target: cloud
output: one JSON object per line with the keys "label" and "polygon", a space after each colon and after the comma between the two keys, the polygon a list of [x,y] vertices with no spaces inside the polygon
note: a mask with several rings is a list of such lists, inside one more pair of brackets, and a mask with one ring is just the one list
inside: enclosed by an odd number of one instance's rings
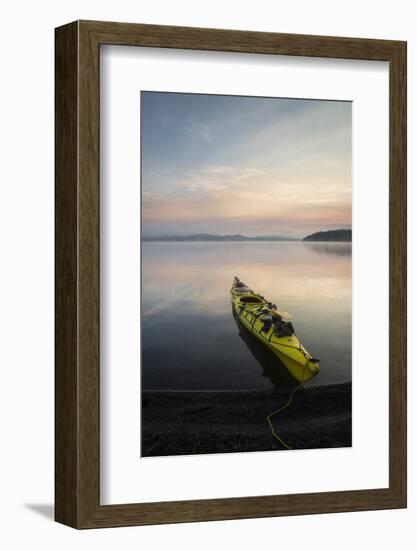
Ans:
{"label": "cloud", "polygon": [[248,167],[220,166],[208,166],[198,170],[194,171],[185,176],[181,181],[177,180],[176,183],[182,187],[186,191],[204,196],[227,192],[233,190],[238,190],[246,187],[254,178],[263,175],[263,171],[256,168]]}
{"label": "cloud", "polygon": [[143,223],[148,224],[175,224],[184,227],[183,232],[192,232],[194,227],[204,224],[208,227],[218,227],[218,232],[222,231],[221,227],[234,227],[237,232],[258,233],[267,231],[269,234],[302,232],[312,227],[323,228],[337,226],[351,226],[351,188],[344,183],[330,183],[326,185],[314,179],[298,182],[279,180],[272,174],[254,167],[212,166],[193,172],[183,179],[181,185],[177,181],[174,189],[181,189],[181,192],[162,196],[157,194],[143,193]]}
{"label": "cloud", "polygon": [[200,138],[209,143],[213,142],[212,141],[211,129],[210,125],[202,121],[198,120],[194,118],[190,118],[188,123],[185,127],[186,132],[189,134],[192,139]]}
{"label": "cloud", "polygon": [[265,100],[261,98],[231,98],[203,96],[168,94],[167,105],[172,101],[170,134],[165,127],[148,124],[153,137],[143,159],[142,174],[142,211],[144,228],[155,233],[169,232],[190,233],[198,231],[223,233],[229,231],[250,234],[269,233],[301,234],[315,230],[347,226],[351,225],[351,112],[349,103],[302,100]]}

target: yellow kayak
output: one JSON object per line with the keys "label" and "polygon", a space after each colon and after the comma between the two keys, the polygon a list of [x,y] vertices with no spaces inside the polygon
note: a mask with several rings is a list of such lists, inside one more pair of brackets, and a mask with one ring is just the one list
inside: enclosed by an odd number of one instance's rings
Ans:
{"label": "yellow kayak", "polygon": [[281,361],[293,376],[301,383],[308,381],[319,372],[318,359],[312,357],[301,343],[294,331],[292,324],[288,321],[291,317],[286,313],[277,310],[276,306],[260,295],[254,292],[235,276],[230,293],[233,307],[242,325],[246,328],[272,351]]}

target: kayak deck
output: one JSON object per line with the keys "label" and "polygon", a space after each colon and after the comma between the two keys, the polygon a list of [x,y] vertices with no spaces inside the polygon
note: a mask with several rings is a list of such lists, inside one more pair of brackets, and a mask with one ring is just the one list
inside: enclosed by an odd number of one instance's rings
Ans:
{"label": "kayak deck", "polygon": [[230,293],[233,307],[239,320],[254,336],[271,350],[281,361],[293,376],[301,383],[308,381],[319,372],[319,360],[312,357],[295,334],[292,324],[284,319],[290,319],[288,314],[278,311],[275,305],[268,301],[262,296],[254,292],[235,276]]}

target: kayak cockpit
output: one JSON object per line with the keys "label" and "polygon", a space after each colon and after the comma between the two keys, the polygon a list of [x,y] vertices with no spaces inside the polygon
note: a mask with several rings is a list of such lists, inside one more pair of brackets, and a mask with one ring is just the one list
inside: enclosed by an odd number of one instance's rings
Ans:
{"label": "kayak cockpit", "polygon": [[244,296],[240,297],[240,302],[246,304],[261,304],[266,302],[257,296],[250,295],[248,296]]}

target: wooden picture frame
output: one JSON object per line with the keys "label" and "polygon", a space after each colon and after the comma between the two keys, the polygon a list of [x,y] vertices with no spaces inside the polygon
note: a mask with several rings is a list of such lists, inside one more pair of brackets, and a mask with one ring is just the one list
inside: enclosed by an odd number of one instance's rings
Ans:
{"label": "wooden picture frame", "polygon": [[[77,21],[56,29],[56,324],[55,478],[56,484],[55,521],[77,528],[91,528],[339,512],[406,507],[406,42],[163,26],[85,21]],[[390,233],[389,252],[389,487],[378,489],[236,498],[114,505],[99,505],[100,472],[99,453],[100,438],[99,271],[99,64],[100,46],[106,44],[299,56],[389,61],[390,108],[389,123],[389,229]]]}

